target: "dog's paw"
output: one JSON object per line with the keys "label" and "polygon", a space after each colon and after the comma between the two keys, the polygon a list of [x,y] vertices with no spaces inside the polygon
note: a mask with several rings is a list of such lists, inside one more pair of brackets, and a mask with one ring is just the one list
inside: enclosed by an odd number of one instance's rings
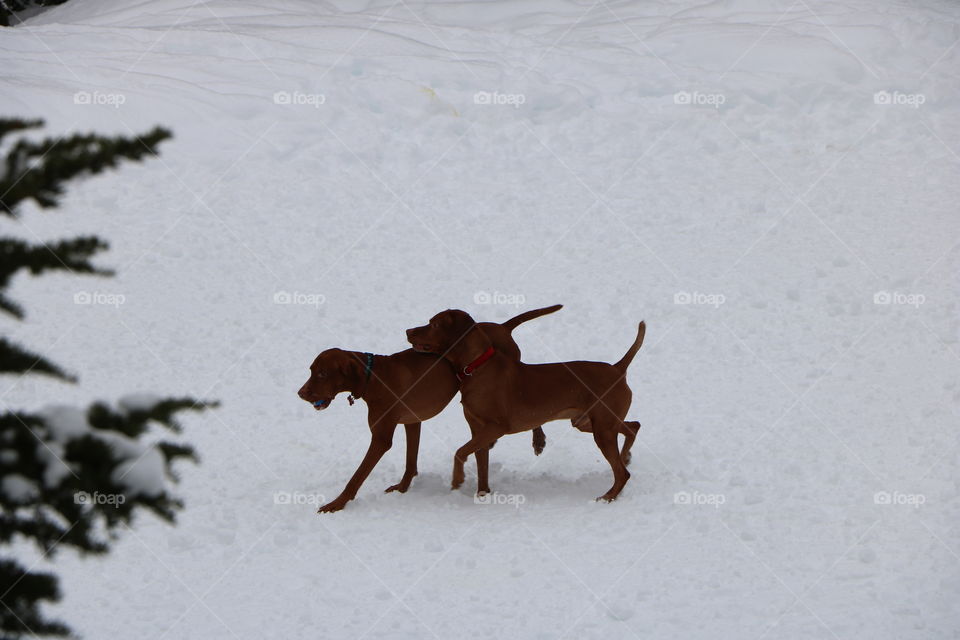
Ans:
{"label": "dog's paw", "polygon": [[545,447],[546,441],[545,435],[541,429],[535,429],[533,432],[532,443],[535,455],[539,456],[543,451]]}
{"label": "dog's paw", "polygon": [[392,485],[385,490],[385,494],[396,491],[404,494],[410,487],[414,478],[417,476],[417,471],[405,472],[399,483]]}
{"label": "dog's paw", "polygon": [[318,514],[323,513],[331,513],[336,512],[342,510],[346,506],[347,500],[342,500],[338,499],[320,507],[317,512]]}

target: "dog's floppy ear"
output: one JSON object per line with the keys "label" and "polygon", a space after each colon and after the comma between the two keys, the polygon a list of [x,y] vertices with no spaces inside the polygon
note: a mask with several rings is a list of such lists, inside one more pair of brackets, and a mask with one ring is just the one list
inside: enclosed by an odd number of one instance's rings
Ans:
{"label": "dog's floppy ear", "polygon": [[476,324],[473,318],[466,312],[461,310],[449,310],[446,314],[450,323],[451,334],[459,338],[471,330]]}
{"label": "dog's floppy ear", "polygon": [[363,372],[363,365],[354,353],[342,351],[339,355],[337,368],[344,381],[349,381],[356,380]]}

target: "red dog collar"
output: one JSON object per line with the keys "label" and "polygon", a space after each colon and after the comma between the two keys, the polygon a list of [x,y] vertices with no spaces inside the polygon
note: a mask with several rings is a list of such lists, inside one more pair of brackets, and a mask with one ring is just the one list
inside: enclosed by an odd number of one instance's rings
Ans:
{"label": "red dog collar", "polygon": [[479,357],[465,366],[461,372],[457,372],[458,380],[463,381],[466,377],[471,376],[473,372],[481,366],[494,355],[495,351],[493,346],[489,346]]}

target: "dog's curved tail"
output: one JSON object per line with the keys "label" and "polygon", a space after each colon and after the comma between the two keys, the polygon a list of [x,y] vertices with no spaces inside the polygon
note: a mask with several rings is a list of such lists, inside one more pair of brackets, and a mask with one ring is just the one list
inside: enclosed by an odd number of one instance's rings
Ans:
{"label": "dog's curved tail", "polygon": [[524,312],[502,323],[502,326],[511,332],[519,325],[528,321],[557,311],[562,308],[563,304],[557,304],[551,306]]}
{"label": "dog's curved tail", "polygon": [[639,350],[643,342],[645,334],[645,322],[641,321],[639,324],[637,336],[634,342],[623,357],[615,364],[613,366],[625,372]]}

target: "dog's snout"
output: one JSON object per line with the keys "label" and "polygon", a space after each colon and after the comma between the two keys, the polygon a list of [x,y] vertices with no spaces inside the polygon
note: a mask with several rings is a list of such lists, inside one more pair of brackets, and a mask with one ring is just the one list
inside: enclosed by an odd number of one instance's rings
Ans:
{"label": "dog's snout", "polygon": [[307,385],[302,386],[298,391],[298,396],[302,399],[307,400],[306,393],[307,395]]}
{"label": "dog's snout", "polygon": [[406,330],[406,336],[408,340],[412,340],[413,336],[414,329],[411,328]]}

